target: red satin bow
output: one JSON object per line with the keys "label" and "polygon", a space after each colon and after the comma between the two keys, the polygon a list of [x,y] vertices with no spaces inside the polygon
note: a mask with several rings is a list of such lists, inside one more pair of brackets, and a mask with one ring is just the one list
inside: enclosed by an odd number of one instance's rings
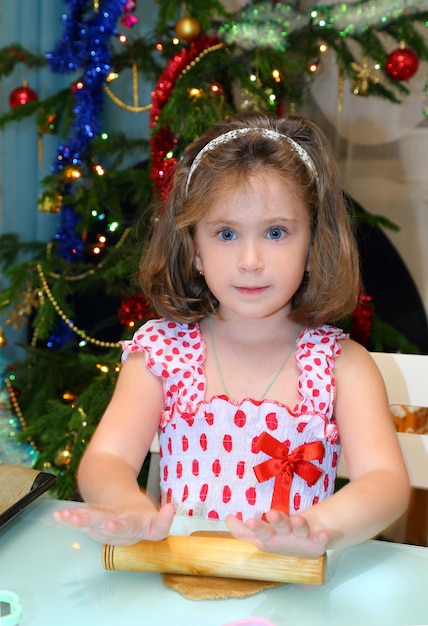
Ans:
{"label": "red satin bow", "polygon": [[295,473],[306,481],[309,486],[313,486],[323,473],[322,469],[308,462],[312,460],[322,461],[324,456],[324,445],[320,440],[300,445],[289,454],[287,446],[276,439],[266,432],[262,432],[255,445],[261,450],[272,457],[254,467],[254,471],[258,481],[263,482],[276,476],[274,487],[271,508],[289,514],[289,504],[291,484]]}

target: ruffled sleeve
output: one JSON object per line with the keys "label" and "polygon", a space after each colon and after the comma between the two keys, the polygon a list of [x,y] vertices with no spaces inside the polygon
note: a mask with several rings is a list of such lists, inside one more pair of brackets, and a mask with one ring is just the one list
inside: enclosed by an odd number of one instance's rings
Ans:
{"label": "ruffled sleeve", "polygon": [[153,374],[162,378],[164,390],[165,405],[162,422],[173,420],[173,411],[185,412],[192,406],[199,404],[205,397],[205,390],[206,386],[203,365],[206,355],[206,349],[199,328],[198,324],[183,324],[163,319],[151,320],[147,322],[135,332],[131,340],[121,342],[123,349],[122,362],[124,362],[129,354],[136,352],[145,352],[147,366]]}
{"label": "ruffled sleeve", "polygon": [[327,419],[331,419],[333,413],[335,394],[335,383],[334,370],[336,357],[341,354],[341,346],[339,340],[349,337],[339,329],[331,326],[326,325],[319,328],[305,331],[299,341],[299,347],[296,353],[296,359],[301,371],[298,383],[298,387],[303,399],[301,408],[302,412],[311,412],[324,414]]}

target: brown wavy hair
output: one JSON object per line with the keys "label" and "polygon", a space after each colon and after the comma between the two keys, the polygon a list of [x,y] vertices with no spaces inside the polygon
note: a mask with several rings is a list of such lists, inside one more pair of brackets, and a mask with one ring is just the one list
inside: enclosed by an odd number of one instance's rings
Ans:
{"label": "brown wavy hair", "polygon": [[[140,286],[158,314],[172,320],[191,323],[216,312],[218,303],[194,265],[194,237],[196,225],[215,203],[217,197],[237,184],[242,184],[254,173],[271,171],[282,177],[308,206],[311,226],[311,238],[308,256],[310,271],[306,273],[293,299],[291,318],[305,326],[314,328],[325,323],[334,321],[353,311],[357,301],[360,284],[358,253],[336,163],[327,139],[317,126],[303,117],[291,116],[276,118],[261,112],[246,112],[231,117],[216,124],[187,147],[175,171],[170,192],[166,201],[158,201],[149,242],[142,256],[139,273]],[[186,185],[191,164],[202,148],[213,139],[231,130],[241,128],[253,128],[254,132],[244,133],[217,145],[203,155],[192,176],[186,194]],[[263,135],[256,129],[269,129],[290,137],[304,148],[314,165],[316,176],[287,141],[279,141]]]}

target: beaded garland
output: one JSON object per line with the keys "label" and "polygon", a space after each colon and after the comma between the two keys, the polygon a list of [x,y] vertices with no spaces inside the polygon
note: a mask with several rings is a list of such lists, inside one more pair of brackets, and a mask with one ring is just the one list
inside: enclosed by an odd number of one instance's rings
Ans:
{"label": "beaded garland", "polygon": [[[12,408],[14,413],[18,418],[20,430],[24,431],[28,428],[24,417],[20,408],[16,393],[9,378],[5,376],[4,382]],[[33,439],[29,439],[28,443],[30,447],[30,451],[29,451],[31,462],[35,461],[39,451]],[[20,445],[20,449],[22,449],[22,445]]]}
{"label": "beaded garland", "polygon": [[109,342],[98,340],[87,335],[86,332],[78,328],[64,312],[54,297],[50,289],[41,265],[38,263],[37,268],[43,291],[46,296],[51,303],[56,312],[60,318],[66,325],[71,330],[87,342],[100,347],[104,347],[108,348],[113,347],[120,347],[120,342]]}

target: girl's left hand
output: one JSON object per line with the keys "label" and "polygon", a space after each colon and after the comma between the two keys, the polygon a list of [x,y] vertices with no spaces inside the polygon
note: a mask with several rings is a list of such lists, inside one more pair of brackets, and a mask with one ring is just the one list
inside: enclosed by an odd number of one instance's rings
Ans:
{"label": "girl's left hand", "polygon": [[330,536],[327,530],[312,531],[306,519],[301,515],[296,515],[289,517],[283,513],[272,509],[266,515],[266,521],[258,519],[252,519],[242,522],[232,515],[227,516],[226,521],[229,530],[236,538],[253,543],[260,551],[294,556],[314,558],[320,556],[325,553]]}

